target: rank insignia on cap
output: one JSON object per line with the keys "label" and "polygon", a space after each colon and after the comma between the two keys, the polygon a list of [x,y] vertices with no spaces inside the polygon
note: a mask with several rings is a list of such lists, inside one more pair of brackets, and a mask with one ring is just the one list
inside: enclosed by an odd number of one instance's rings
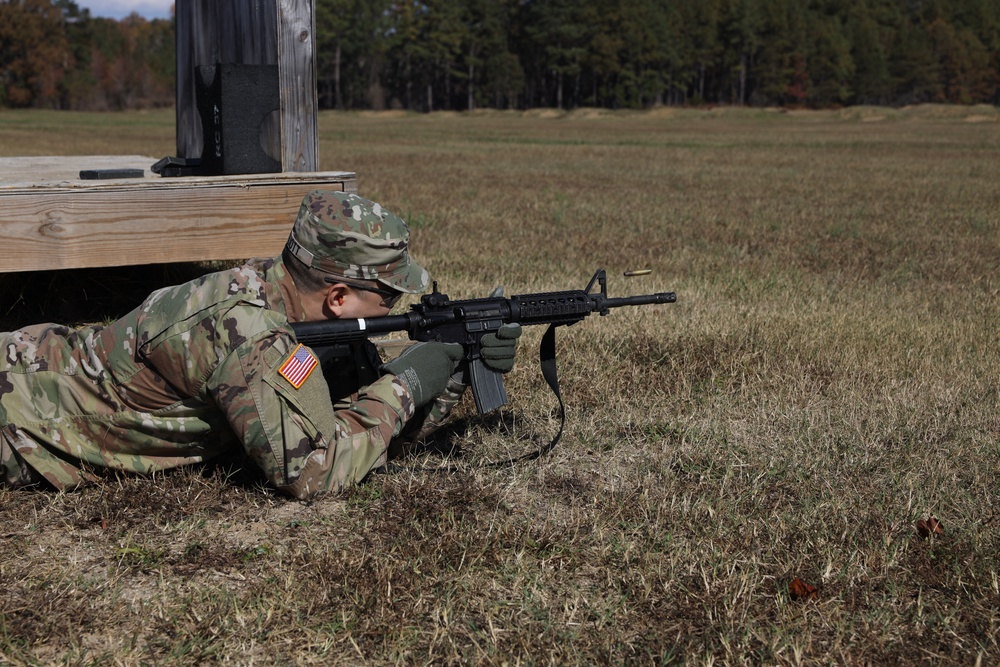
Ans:
{"label": "rank insignia on cap", "polygon": [[318,364],[318,360],[310,349],[301,344],[299,344],[288,358],[278,370],[279,374],[282,376],[296,389],[300,388],[305,381]]}

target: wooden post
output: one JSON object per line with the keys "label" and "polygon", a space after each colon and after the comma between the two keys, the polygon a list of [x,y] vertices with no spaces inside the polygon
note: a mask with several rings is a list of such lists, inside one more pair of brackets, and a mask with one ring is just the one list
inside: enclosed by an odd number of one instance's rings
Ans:
{"label": "wooden post", "polygon": [[195,97],[195,70],[196,66],[221,64],[278,65],[281,104],[279,113],[266,120],[260,142],[271,156],[281,161],[283,171],[310,172],[318,169],[317,95],[315,53],[315,0],[176,0],[177,57],[177,106],[176,119],[177,153],[179,157],[196,158],[201,156],[203,144],[201,124]]}

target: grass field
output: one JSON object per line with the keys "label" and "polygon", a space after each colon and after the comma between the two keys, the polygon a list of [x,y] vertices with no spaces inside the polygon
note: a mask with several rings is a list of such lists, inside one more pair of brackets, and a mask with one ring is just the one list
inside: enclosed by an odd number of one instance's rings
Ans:
{"label": "grass field", "polygon": [[[536,447],[558,429],[556,403],[541,378],[535,357],[541,331],[528,330],[508,386],[512,404],[494,416],[477,417],[469,399],[438,445],[455,448],[456,473],[430,472],[443,458],[433,453],[403,462],[409,470],[375,477],[345,495],[304,504],[262,489],[248,472],[224,466],[141,479],[121,478],[71,494],[0,491],[0,663],[9,664],[767,664],[1000,664],[1000,351],[1000,112],[992,107],[919,107],[812,112],[724,109],[631,113],[321,114],[321,168],[358,171],[360,192],[409,217],[415,253],[452,297],[480,297],[499,284],[512,293],[584,287],[596,268],[607,268],[611,295],[675,290],[677,304],[617,311],[559,331],[559,369],[569,420],[561,444],[548,458],[507,470],[484,469],[483,462]],[[130,310],[150,289],[198,266],[0,277],[4,329],[41,319],[97,320]],[[169,112],[118,115],[0,112],[1,154],[173,154],[173,114]],[[934,517],[944,532],[923,536],[916,524]],[[653,269],[645,278],[622,277],[636,267]],[[796,577],[817,590],[796,596]]]}

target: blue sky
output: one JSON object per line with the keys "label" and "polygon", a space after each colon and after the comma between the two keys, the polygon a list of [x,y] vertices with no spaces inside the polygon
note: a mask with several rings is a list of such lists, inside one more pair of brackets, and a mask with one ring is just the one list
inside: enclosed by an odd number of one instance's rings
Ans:
{"label": "blue sky", "polygon": [[82,8],[86,8],[90,10],[92,16],[119,19],[126,17],[133,11],[148,19],[161,18],[170,18],[174,0],[77,0],[77,5]]}

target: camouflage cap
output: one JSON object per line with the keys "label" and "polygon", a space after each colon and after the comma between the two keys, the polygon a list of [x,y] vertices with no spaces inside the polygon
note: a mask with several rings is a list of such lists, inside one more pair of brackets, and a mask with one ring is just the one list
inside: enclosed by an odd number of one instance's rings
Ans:
{"label": "camouflage cap", "polygon": [[310,267],[349,280],[374,280],[396,290],[409,293],[423,292],[429,283],[429,273],[412,260],[407,250],[409,234],[408,226],[400,217],[384,209],[380,205],[358,195],[332,191],[315,190],[305,196],[287,242],[288,250]]}

